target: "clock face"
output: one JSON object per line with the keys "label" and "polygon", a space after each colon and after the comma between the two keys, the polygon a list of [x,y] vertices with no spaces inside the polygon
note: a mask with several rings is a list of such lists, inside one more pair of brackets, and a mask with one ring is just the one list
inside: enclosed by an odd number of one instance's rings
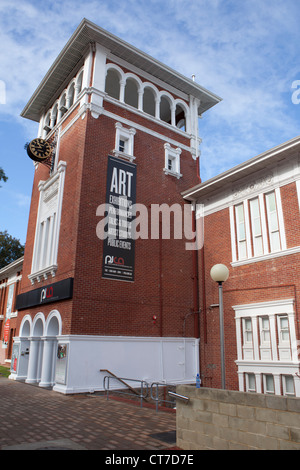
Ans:
{"label": "clock face", "polygon": [[52,150],[50,144],[46,141],[44,139],[36,138],[29,143],[27,150],[29,157],[35,161],[40,162],[47,160],[50,156]]}

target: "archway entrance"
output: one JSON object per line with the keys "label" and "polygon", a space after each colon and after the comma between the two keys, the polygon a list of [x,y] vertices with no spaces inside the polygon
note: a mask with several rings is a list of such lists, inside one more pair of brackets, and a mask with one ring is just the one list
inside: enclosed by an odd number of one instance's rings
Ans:
{"label": "archway entrance", "polygon": [[43,356],[41,374],[41,379],[39,385],[41,387],[52,387],[55,382],[55,362],[57,347],[57,336],[61,334],[61,319],[60,315],[58,311],[52,311],[47,319],[45,335],[42,339],[44,347],[43,348]]}
{"label": "archway entrance", "polygon": [[43,344],[41,340],[44,333],[45,321],[44,316],[41,312],[34,317],[30,339],[29,360],[28,369],[28,373],[26,383],[36,383],[40,381],[41,374],[41,370],[43,351]]}

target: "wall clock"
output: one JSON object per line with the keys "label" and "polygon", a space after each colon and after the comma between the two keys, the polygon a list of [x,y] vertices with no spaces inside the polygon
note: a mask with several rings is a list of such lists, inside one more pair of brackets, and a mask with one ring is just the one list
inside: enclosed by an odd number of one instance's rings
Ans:
{"label": "wall clock", "polygon": [[34,161],[43,163],[47,161],[51,155],[52,151],[52,148],[50,144],[45,140],[40,138],[36,138],[29,143],[27,147],[27,152],[29,157]]}

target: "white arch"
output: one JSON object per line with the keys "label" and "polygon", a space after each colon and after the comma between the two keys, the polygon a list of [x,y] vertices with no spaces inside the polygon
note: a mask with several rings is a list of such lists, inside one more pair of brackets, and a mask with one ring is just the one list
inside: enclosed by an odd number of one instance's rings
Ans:
{"label": "white arch", "polygon": [[66,105],[67,89],[65,89],[61,95],[59,99],[59,106],[60,108],[63,104],[64,106]]}
{"label": "white arch", "polygon": [[162,91],[159,91],[159,99],[161,100],[162,96],[163,97],[167,98],[170,103],[170,106],[175,106],[175,101],[172,95],[168,92],[164,90],[160,90]]}
{"label": "white arch", "polygon": [[122,101],[124,94],[124,84],[125,84],[123,71],[117,66],[108,66],[114,64],[108,64],[106,68],[105,85],[105,91],[109,96],[121,101]]}
{"label": "white arch", "polygon": [[[190,127],[190,111],[189,106],[186,102],[179,98],[175,99],[167,90],[160,90],[152,83],[147,81],[143,83],[140,77],[131,72],[124,73],[121,67],[116,64],[109,62],[111,63],[106,64],[106,77],[108,71],[112,69],[116,71],[119,78],[119,83],[120,87],[119,94],[119,101],[123,103],[125,102],[125,92],[126,84],[129,79],[133,80],[137,84],[138,100],[137,110],[144,111],[144,93],[146,89],[150,89],[154,92],[155,106],[155,114],[151,113],[155,118],[168,122],[173,126],[176,127],[176,107],[177,105],[181,106],[185,114],[185,131],[189,133]],[[170,106],[170,115],[171,117],[170,122],[162,119],[161,112],[161,103],[163,97]]]}
{"label": "white arch", "polygon": [[19,331],[19,336],[22,337],[27,337],[31,336],[32,332],[32,319],[30,315],[28,314],[24,316],[21,323]]}
{"label": "white arch", "polygon": [[[32,336],[39,337],[43,336],[44,335],[45,327],[45,318],[43,313],[42,312],[38,312],[40,313],[36,314],[33,320],[32,329]],[[42,330],[40,327],[40,322],[42,325]]]}
{"label": "white arch", "polygon": [[143,90],[143,84],[140,78],[134,74],[130,72],[129,72],[125,74],[124,78],[126,83],[128,79],[131,79],[138,83],[138,92],[142,92]]}
{"label": "white arch", "polygon": [[[61,335],[62,329],[62,323],[61,316],[58,310],[54,310],[52,311],[51,311],[47,318],[45,328],[45,336],[56,336]],[[57,324],[57,328],[55,328],[55,324]]]}
{"label": "white arch", "polygon": [[151,88],[154,92],[156,97],[160,96],[159,95],[159,91],[157,87],[153,84],[149,82],[143,82],[142,84],[142,88],[144,92],[145,88]]}
{"label": "white arch", "polygon": [[107,65],[106,63],[106,77],[107,75],[108,70],[113,69],[117,72],[118,72],[120,80],[124,80],[125,75],[122,69],[117,65],[112,63],[108,63]]}
{"label": "white arch", "polygon": [[[124,102],[136,108],[137,109],[142,110],[142,100],[143,96],[142,81],[136,75],[129,72],[125,74],[124,95]],[[128,86],[130,82],[131,81],[134,85],[135,90],[133,94],[127,94],[129,90]],[[133,104],[136,100],[136,105],[135,103]]]}
{"label": "white arch", "polygon": [[145,100],[145,98],[147,94],[147,92],[150,93],[151,97],[150,106],[154,104],[154,111],[151,113],[150,111],[150,115],[152,115],[157,118],[159,117],[159,111],[158,106],[159,100],[158,95],[159,97],[159,90],[152,84],[148,82],[144,82],[142,85],[143,89],[143,101],[142,108],[143,106],[143,111],[149,114],[147,108],[147,104]]}
{"label": "white arch", "polygon": [[79,88],[78,89],[78,94],[81,91],[82,87],[83,75],[84,71],[84,67],[82,67],[77,74],[75,78],[76,82],[75,87]]}
{"label": "white arch", "polygon": [[74,104],[75,100],[75,86],[76,82],[74,78],[70,83],[68,87],[67,88],[67,106],[65,107],[69,108]]}
{"label": "white arch", "polygon": [[185,116],[185,131],[188,132],[190,131],[190,111],[188,106],[184,101],[180,99],[176,99],[175,102],[175,114],[176,112],[177,105],[181,107],[183,109]]}
{"label": "white arch", "polygon": [[43,130],[42,134],[44,138],[47,135],[51,128],[50,129],[51,115],[51,108],[45,115],[43,125]]}
{"label": "white arch", "polygon": [[58,99],[54,104],[51,110],[51,121],[50,126],[51,128],[55,126],[57,122],[58,114]]}
{"label": "white arch", "polygon": [[182,107],[184,109],[186,116],[187,116],[189,112],[189,108],[188,106],[184,101],[180,99],[176,99],[174,102],[175,104],[175,108],[178,105]]}
{"label": "white arch", "polygon": [[[45,115],[43,127],[44,127],[44,131],[43,135],[46,136],[59,121],[70,107],[75,103],[82,88],[82,83],[83,77],[84,67],[82,67],[68,85],[63,91],[59,97]],[[54,109],[57,105],[57,111]],[[60,108],[63,106],[63,109]]]}
{"label": "white arch", "polygon": [[[163,90],[159,93],[159,119],[172,125],[173,126],[175,126],[175,103],[174,99],[171,94]],[[166,111],[170,114],[170,121],[165,118],[162,114],[163,108],[162,110],[163,97],[169,106],[169,110]]]}

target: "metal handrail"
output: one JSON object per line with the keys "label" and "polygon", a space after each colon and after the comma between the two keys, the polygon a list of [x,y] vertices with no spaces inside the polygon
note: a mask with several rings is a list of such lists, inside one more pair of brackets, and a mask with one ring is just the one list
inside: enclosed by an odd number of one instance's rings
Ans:
{"label": "metal handrail", "polygon": [[180,395],[174,392],[170,392],[169,390],[168,394],[171,396],[173,396],[178,399],[185,401],[187,404],[190,400],[190,398],[182,395]]}
{"label": "metal handrail", "polygon": [[[104,369],[100,369],[101,372],[107,372],[111,375],[105,375],[103,379],[103,387],[106,392],[107,396],[107,400],[109,400],[109,392],[113,390],[110,387],[110,382],[112,379],[117,381],[121,383],[123,387],[125,387],[131,391],[131,393],[125,392],[118,389],[114,388],[114,390],[121,394],[132,396],[132,393],[136,395],[141,401],[141,408],[143,405],[143,401],[147,399],[149,391],[149,384],[144,380],[128,378],[119,377],[114,374],[108,370]],[[164,399],[159,396],[159,387],[176,387],[176,384],[174,384],[163,382],[152,382],[150,386],[150,397],[156,404],[156,411],[158,412],[160,402],[161,403],[166,403],[174,405],[174,401]],[[191,400],[187,397],[171,391],[168,391],[168,395],[177,399],[183,400],[187,403]],[[141,384],[137,389],[130,386],[127,382],[133,382]],[[154,389],[155,391],[155,397],[154,394]]]}
{"label": "metal handrail", "polygon": [[[136,390],[135,393],[140,399],[141,401],[141,408],[143,405],[143,400],[147,399],[148,393],[148,383],[143,380],[133,379],[114,376],[105,376],[103,380],[103,387],[105,391],[106,389],[107,395],[107,400],[109,400],[110,383],[110,379],[117,380],[123,385],[128,387],[131,391],[133,390],[131,386],[126,383],[127,382],[138,382],[140,385],[139,390],[140,388],[140,392],[139,394]],[[133,396],[129,393],[120,391],[120,389],[117,389],[120,394],[128,395]]]}
{"label": "metal handrail", "polygon": [[[150,387],[150,398],[156,402],[156,411],[158,411],[159,405],[159,403],[165,403],[174,404],[174,401],[168,400],[163,399],[159,397],[159,389],[160,385],[162,387],[175,386],[175,384],[173,384],[162,382],[153,382]],[[153,396],[153,392],[155,386],[156,389],[155,396]],[[167,393],[170,394],[170,392]]]}

